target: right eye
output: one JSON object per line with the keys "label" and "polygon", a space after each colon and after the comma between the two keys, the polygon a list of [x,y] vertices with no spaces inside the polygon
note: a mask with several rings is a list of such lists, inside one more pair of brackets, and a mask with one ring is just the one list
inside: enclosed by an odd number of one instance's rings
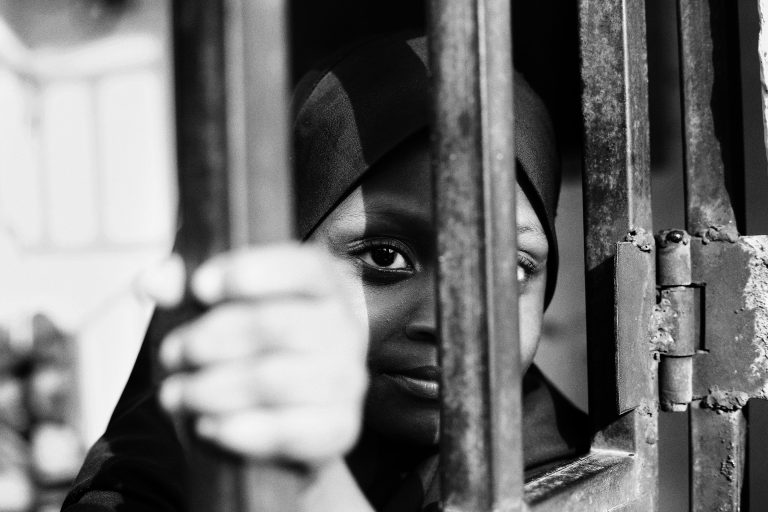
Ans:
{"label": "right eye", "polygon": [[411,266],[404,255],[394,247],[382,245],[365,250],[357,254],[357,257],[370,266],[388,270],[408,270]]}
{"label": "right eye", "polygon": [[380,281],[387,282],[392,279],[399,279],[411,274],[415,269],[409,248],[402,242],[393,238],[375,238],[358,241],[350,247],[350,254],[360,262],[365,275],[373,281]]}

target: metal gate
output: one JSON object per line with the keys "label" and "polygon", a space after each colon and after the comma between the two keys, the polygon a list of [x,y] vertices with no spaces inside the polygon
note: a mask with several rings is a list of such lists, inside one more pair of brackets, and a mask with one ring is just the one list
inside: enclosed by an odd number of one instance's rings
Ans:
{"label": "metal gate", "polygon": [[[651,511],[657,509],[658,409],[689,412],[690,421],[692,510],[739,510],[745,472],[746,401],[768,394],[768,236],[742,236],[724,183],[743,181],[743,171],[726,166],[718,136],[731,118],[720,66],[728,32],[718,25],[719,13],[731,8],[729,0],[682,0],[678,1],[686,155],[686,227],[652,234],[645,2],[641,0],[579,0],[579,29],[581,60],[590,407],[593,435],[590,453],[524,484],[522,474],[519,355],[517,344],[517,321],[504,312],[517,304],[516,278],[504,256],[514,254],[515,240],[503,227],[514,221],[513,128],[510,0],[431,0],[428,5],[435,111],[433,154],[438,197],[442,362],[454,378],[442,382],[443,424],[441,443],[443,506],[447,511]],[[180,205],[184,222],[178,248],[191,266],[226,248],[289,238],[292,229],[287,134],[288,51],[286,2],[279,0],[178,0],[174,2],[174,28]],[[192,478],[195,510],[293,510],[292,490],[301,477],[292,470],[214,458],[193,441]],[[481,315],[455,314],[478,304]],[[458,189],[469,192],[455,201]]]}

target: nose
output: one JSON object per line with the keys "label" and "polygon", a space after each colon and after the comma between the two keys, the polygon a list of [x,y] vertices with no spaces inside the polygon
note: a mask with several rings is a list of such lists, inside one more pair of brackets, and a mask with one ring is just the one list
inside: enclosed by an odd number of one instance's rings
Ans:
{"label": "nose", "polygon": [[424,292],[414,302],[412,312],[405,327],[405,333],[407,338],[414,341],[421,341],[425,342],[436,343],[437,339],[436,330],[436,314],[435,285],[433,279],[428,279],[428,286],[424,286]]}

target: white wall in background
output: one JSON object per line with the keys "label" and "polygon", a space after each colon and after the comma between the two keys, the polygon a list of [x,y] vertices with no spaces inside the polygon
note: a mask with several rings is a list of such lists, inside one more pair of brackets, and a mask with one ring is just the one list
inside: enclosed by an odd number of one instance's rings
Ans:
{"label": "white wall in background", "polygon": [[133,283],[137,274],[169,253],[175,222],[174,170],[167,38],[157,17],[167,20],[167,2],[142,2],[155,19],[149,28],[118,30],[65,45],[44,41],[45,34],[35,33],[35,48],[29,48],[0,16],[0,228],[0,324],[12,324],[34,313],[43,313],[77,340],[79,409],[75,414],[85,443],[91,444],[101,433],[129,374],[153,305],[133,294]]}

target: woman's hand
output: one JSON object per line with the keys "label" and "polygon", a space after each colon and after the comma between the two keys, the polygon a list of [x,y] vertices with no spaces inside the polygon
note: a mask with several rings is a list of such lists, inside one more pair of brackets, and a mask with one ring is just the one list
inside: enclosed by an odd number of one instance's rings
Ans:
{"label": "woman's hand", "polygon": [[[285,245],[244,250],[219,255],[206,262],[192,275],[191,292],[210,309],[200,317],[171,331],[160,348],[160,362],[170,373],[160,389],[160,402],[170,412],[183,411],[194,415],[197,433],[202,437],[242,456],[269,460],[286,459],[318,467],[343,455],[354,444],[360,428],[362,403],[367,383],[365,361],[368,334],[360,319],[354,315],[329,256],[314,246]],[[144,289],[163,306],[177,305],[183,294],[184,274],[180,260],[175,259],[144,280]]]}

